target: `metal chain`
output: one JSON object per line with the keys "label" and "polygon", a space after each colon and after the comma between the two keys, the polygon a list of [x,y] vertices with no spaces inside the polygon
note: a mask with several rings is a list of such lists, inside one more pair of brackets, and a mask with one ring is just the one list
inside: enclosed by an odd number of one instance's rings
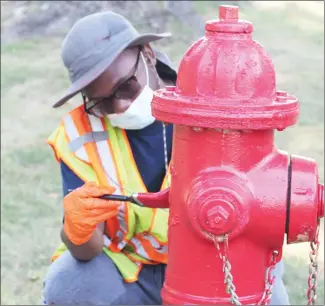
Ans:
{"label": "metal chain", "polygon": [[163,137],[164,151],[164,155],[165,169],[166,173],[167,187],[169,187],[169,182],[168,165],[168,159],[167,142],[166,129],[166,125],[163,121],[162,123],[163,129]]}
{"label": "metal chain", "polygon": [[224,256],[222,253],[220,247],[219,242],[216,238],[216,236],[213,237],[213,240],[218,251],[219,256],[223,263],[224,281],[227,287],[226,286],[226,291],[231,297],[231,304],[237,305],[241,305],[240,301],[239,303],[239,298],[235,291],[237,289],[236,288],[233,282],[233,277],[231,273],[231,265],[228,259],[227,252],[228,254],[228,235],[225,235],[224,240]]}
{"label": "metal chain", "polygon": [[318,252],[320,244],[319,239],[318,241],[319,236],[319,232],[320,224],[318,221],[315,238],[310,244],[311,250],[309,256],[310,260],[309,269],[308,286],[307,295],[308,300],[307,305],[315,305],[317,299],[317,295],[316,293],[317,289],[318,271]]}
{"label": "metal chain", "polygon": [[279,254],[280,253],[276,250],[275,249],[272,253],[272,255],[269,267],[266,272],[265,289],[263,294],[260,300],[257,304],[258,305],[269,305],[272,295],[272,289],[274,285],[275,281],[275,276],[272,276],[272,273],[276,266],[277,260],[276,262],[276,258]]}
{"label": "metal chain", "polygon": [[[231,304],[237,305],[241,305],[238,295],[236,293],[236,288],[233,281],[233,277],[231,273],[231,265],[228,259],[228,235],[225,235],[223,240],[224,246],[224,254],[222,254],[220,246],[220,238],[213,236],[208,237],[213,240],[216,247],[218,251],[219,256],[223,263],[224,281],[226,285],[226,293],[230,294],[230,298]],[[272,273],[275,268],[276,264],[276,258],[279,253],[277,250],[274,250],[272,254],[271,261],[266,273],[265,288],[264,292],[260,300],[256,305],[268,305],[271,299],[272,293],[272,289],[275,282],[275,276],[272,276]]]}

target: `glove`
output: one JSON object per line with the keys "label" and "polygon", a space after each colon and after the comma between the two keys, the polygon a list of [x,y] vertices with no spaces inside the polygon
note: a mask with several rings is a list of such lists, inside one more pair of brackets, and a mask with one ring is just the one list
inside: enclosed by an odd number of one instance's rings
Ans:
{"label": "glove", "polygon": [[75,190],[64,197],[64,212],[65,216],[64,225],[64,231],[68,239],[75,245],[80,245],[88,241],[97,227],[97,225],[118,214],[118,207],[120,206],[120,202],[114,201],[110,201],[98,198],[100,196],[113,193],[116,189],[113,187],[102,187],[93,182],[87,182],[81,187]]}

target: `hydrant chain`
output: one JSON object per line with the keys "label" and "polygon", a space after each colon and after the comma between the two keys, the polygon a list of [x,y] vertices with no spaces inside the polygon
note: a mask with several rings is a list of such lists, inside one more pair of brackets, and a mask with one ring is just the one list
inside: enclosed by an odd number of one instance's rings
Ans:
{"label": "hydrant chain", "polygon": [[[236,288],[233,281],[233,277],[231,273],[231,264],[228,259],[227,255],[228,251],[228,235],[225,235],[223,240],[224,246],[224,255],[222,254],[220,246],[220,237],[212,236],[208,237],[213,240],[218,251],[219,256],[223,263],[224,281],[227,286],[226,291],[230,296],[231,304],[236,305],[242,305],[239,300],[239,298],[236,292]],[[270,301],[272,294],[272,289],[275,282],[275,276],[272,276],[272,272],[275,268],[276,264],[276,258],[279,254],[278,250],[274,250],[272,254],[271,262],[266,272],[265,289],[263,294],[260,300],[256,305],[268,305]]]}
{"label": "hydrant chain", "polygon": [[[231,273],[231,265],[229,261],[227,256],[228,250],[228,235],[225,235],[223,240],[224,246],[224,255],[222,254],[220,246],[220,237],[209,235],[207,236],[213,241],[218,251],[218,254],[223,263],[224,283],[227,285],[226,290],[230,297],[231,304],[236,305],[242,305],[236,292],[236,288],[233,282],[233,277]],[[307,293],[308,301],[307,305],[315,305],[317,298],[316,289],[317,291],[318,267],[318,252],[320,244],[318,239],[319,233],[319,229],[320,225],[318,223],[315,239],[310,243],[311,249],[309,257],[310,257],[309,273],[308,282],[308,289]],[[260,300],[256,305],[268,305],[271,299],[272,293],[272,289],[275,282],[275,276],[272,276],[272,273],[275,268],[276,264],[276,258],[279,254],[278,250],[274,250],[272,254],[271,262],[269,267],[266,273],[265,290]]]}
{"label": "hydrant chain", "polygon": [[309,257],[310,257],[309,273],[308,282],[308,288],[307,295],[308,301],[307,305],[315,305],[317,298],[316,289],[317,291],[318,271],[318,254],[319,246],[320,244],[318,239],[320,223],[319,225],[319,221],[318,224],[315,239],[310,243],[311,249]]}
{"label": "hydrant chain", "polygon": [[279,254],[280,253],[276,250],[274,250],[272,254],[271,262],[269,267],[267,270],[266,275],[265,290],[261,299],[258,303],[257,305],[268,305],[271,299],[272,295],[272,289],[275,282],[275,276],[272,277],[272,273],[275,268],[276,264],[277,263],[276,258]]}
{"label": "hydrant chain", "polygon": [[166,174],[167,185],[169,188],[170,184],[168,170],[168,159],[167,142],[166,129],[166,125],[163,121],[162,125],[163,129],[163,137],[164,155],[165,168]]}
{"label": "hydrant chain", "polygon": [[235,291],[237,289],[236,288],[233,282],[233,277],[231,273],[231,265],[229,261],[227,256],[228,250],[228,235],[226,235],[225,234],[223,244],[224,242],[224,255],[222,255],[220,247],[219,242],[216,236],[213,237],[213,240],[218,251],[219,256],[223,263],[224,281],[224,282],[227,286],[226,292],[231,295],[231,304],[236,305],[241,305],[239,298]]}

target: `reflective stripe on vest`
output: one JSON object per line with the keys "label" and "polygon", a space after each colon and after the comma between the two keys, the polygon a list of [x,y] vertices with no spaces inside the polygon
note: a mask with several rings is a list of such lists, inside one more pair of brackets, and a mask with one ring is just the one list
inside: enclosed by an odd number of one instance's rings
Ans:
{"label": "reflective stripe on vest", "polygon": [[56,157],[57,161],[62,160],[68,165],[70,169],[74,169],[75,172],[84,182],[89,181],[93,181],[99,183],[97,176],[93,168],[88,164],[75,157],[71,152],[68,146],[68,144],[63,126],[61,125],[52,134],[47,141],[52,148]]}
{"label": "reflective stripe on vest", "polygon": [[[97,147],[97,151],[99,155],[102,166],[106,174],[108,180],[110,184],[116,188],[115,194],[123,194],[120,184],[118,176],[118,170],[115,165],[115,163],[112,157],[112,150],[109,141],[99,141],[95,142]],[[97,132],[104,132],[108,135],[106,128],[105,131],[103,125],[102,120],[94,116],[88,116],[91,125],[92,131]]]}
{"label": "reflective stripe on vest", "polygon": [[128,240],[126,239],[125,238],[127,234],[128,230],[128,225],[126,221],[126,205],[121,205],[119,208],[118,214],[117,217],[119,224],[119,228],[116,234],[117,238],[118,236],[117,248],[120,250],[122,250],[125,246],[126,245]]}
{"label": "reflective stripe on vest", "polygon": [[85,143],[92,142],[96,142],[103,141],[108,139],[108,133],[105,131],[100,131],[98,132],[91,132],[77,138],[69,143],[69,147],[72,152],[75,152],[82,147]]}
{"label": "reflective stripe on vest", "polygon": [[137,254],[146,259],[151,260],[150,256],[148,254],[145,250],[141,242],[137,238],[133,237],[130,242],[134,247]]}
{"label": "reflective stripe on vest", "polygon": [[[76,141],[80,136],[74,123],[73,120],[70,115],[67,115],[63,120],[65,126],[65,130],[68,138],[69,140],[69,145],[68,145],[70,148],[70,144]],[[78,158],[89,163],[89,161],[88,156],[84,147],[84,145],[77,150],[74,151],[74,152]]]}
{"label": "reflective stripe on vest", "polygon": [[[161,245],[157,242],[153,236],[146,234],[143,233],[137,237],[133,237],[130,242],[130,243],[135,249],[137,254],[146,259],[152,261],[153,257],[158,262],[167,263],[167,258],[168,246],[167,244],[163,245]],[[153,247],[154,248],[148,248],[148,247],[149,242]]]}

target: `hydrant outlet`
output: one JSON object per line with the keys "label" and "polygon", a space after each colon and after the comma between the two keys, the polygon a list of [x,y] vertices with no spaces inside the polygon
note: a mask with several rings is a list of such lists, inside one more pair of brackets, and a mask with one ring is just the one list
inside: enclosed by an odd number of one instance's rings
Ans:
{"label": "hydrant outlet", "polygon": [[319,183],[318,188],[319,203],[318,216],[319,218],[323,218],[324,216],[324,185]]}
{"label": "hydrant outlet", "polygon": [[201,173],[192,183],[187,199],[188,204],[187,209],[188,216],[190,223],[195,231],[201,236],[209,239],[211,235],[218,236],[229,234],[230,239],[237,236],[244,228],[247,224],[249,219],[249,210],[246,203],[250,203],[253,197],[246,181],[235,173],[228,170],[217,168],[211,168]]}
{"label": "hydrant outlet", "polygon": [[312,159],[292,154],[291,157],[291,167],[292,171],[291,178],[291,183],[290,208],[288,216],[289,218],[287,236],[287,244],[294,243],[313,241],[315,237],[317,228],[317,222],[319,218],[324,216],[324,186],[318,182],[318,171],[316,162]]}

